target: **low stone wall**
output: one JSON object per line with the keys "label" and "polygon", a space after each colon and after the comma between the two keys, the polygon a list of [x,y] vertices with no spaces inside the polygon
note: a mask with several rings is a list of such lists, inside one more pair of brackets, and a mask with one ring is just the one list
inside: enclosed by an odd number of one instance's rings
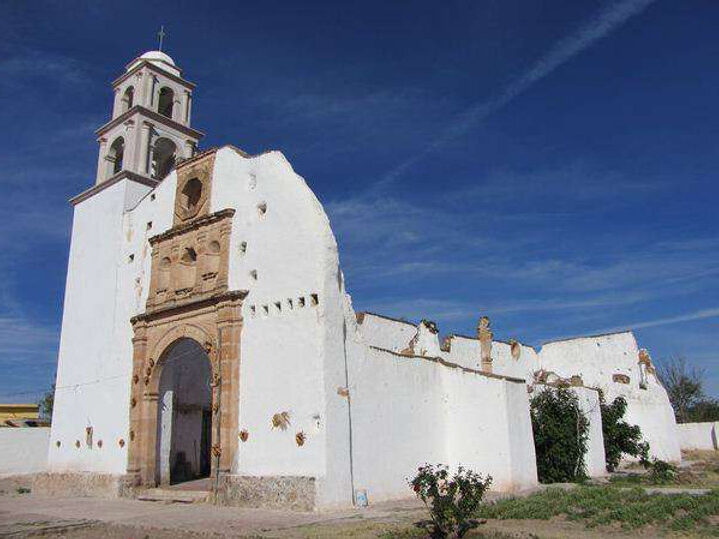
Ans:
{"label": "low stone wall", "polygon": [[677,424],[677,433],[680,444],[681,450],[715,450],[719,449],[718,438],[719,440],[719,422],[703,422],[701,423],[691,423]]}
{"label": "low stone wall", "polygon": [[222,477],[216,503],[222,505],[261,508],[284,509],[298,511],[312,511],[316,509],[316,491],[315,478],[303,476],[268,477],[256,476],[245,476],[230,475]]}
{"label": "low stone wall", "polygon": [[47,496],[88,497],[115,498],[123,496],[132,496],[132,490],[125,475],[116,475],[86,472],[88,473],[41,473],[34,477],[32,490],[34,495]]}
{"label": "low stone wall", "polygon": [[47,468],[50,427],[9,428],[0,428],[0,473],[0,477],[5,476],[18,475],[45,472]]}

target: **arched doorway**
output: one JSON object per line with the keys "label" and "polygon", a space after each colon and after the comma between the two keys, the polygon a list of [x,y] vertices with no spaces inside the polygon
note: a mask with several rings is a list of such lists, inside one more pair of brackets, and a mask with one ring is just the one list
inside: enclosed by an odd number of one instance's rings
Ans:
{"label": "arched doorway", "polygon": [[161,370],[158,390],[156,458],[156,481],[160,484],[174,484],[210,476],[211,466],[212,408],[211,365],[207,353],[198,342],[190,338],[181,338],[169,345],[161,357]]}

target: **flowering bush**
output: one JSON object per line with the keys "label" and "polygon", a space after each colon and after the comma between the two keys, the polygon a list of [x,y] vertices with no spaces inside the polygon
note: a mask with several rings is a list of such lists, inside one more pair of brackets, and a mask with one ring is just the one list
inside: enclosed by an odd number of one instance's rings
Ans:
{"label": "flowering bush", "polygon": [[480,474],[459,466],[456,473],[451,475],[447,466],[426,464],[418,468],[418,474],[408,482],[416,494],[428,508],[432,520],[424,523],[432,537],[439,538],[447,537],[453,534],[457,537],[462,537],[471,529],[478,526],[479,522],[471,518],[475,513],[485,493],[492,481],[491,476],[484,477]]}

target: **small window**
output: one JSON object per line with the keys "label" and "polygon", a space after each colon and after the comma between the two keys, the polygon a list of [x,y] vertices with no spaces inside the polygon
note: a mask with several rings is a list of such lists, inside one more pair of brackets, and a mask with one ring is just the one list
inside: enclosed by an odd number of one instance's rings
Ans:
{"label": "small window", "polygon": [[305,307],[306,302],[304,297],[299,297],[298,300],[298,307],[302,308]]}
{"label": "small window", "polygon": [[262,217],[265,216],[265,215],[267,211],[267,204],[264,202],[263,202],[257,205],[258,214]]}
{"label": "small window", "polygon": [[195,250],[190,247],[185,249],[181,258],[181,261],[186,264],[190,264],[190,265],[195,263],[197,259],[197,255]]}
{"label": "small window", "polygon": [[266,316],[269,315],[269,306],[267,305],[263,305],[262,307],[264,315]]}
{"label": "small window", "polygon": [[287,299],[288,306],[290,310],[293,310],[294,306],[294,303],[292,299],[290,298]]}
{"label": "small window", "polygon": [[311,305],[313,306],[317,306],[319,302],[317,294],[311,294],[310,297]]}
{"label": "small window", "polygon": [[152,221],[148,221],[146,225],[146,229],[148,230],[152,229],[153,223]]}
{"label": "small window", "polygon": [[203,186],[201,181],[196,178],[192,178],[184,186],[181,193],[182,197],[181,202],[183,208],[187,211],[191,213],[195,211],[201,199]]}
{"label": "small window", "polygon": [[128,263],[132,263],[134,260],[134,254],[130,254],[128,257]]}
{"label": "small window", "polygon": [[257,281],[258,277],[258,275],[257,270],[253,270],[251,271],[250,272],[250,277],[253,279],[251,280]]}
{"label": "small window", "polygon": [[247,243],[248,242],[244,241],[240,243],[239,249],[240,253],[244,255],[246,253],[247,249]]}
{"label": "small window", "polygon": [[256,309],[255,305],[251,305],[253,306],[250,306],[250,313],[252,317],[256,316]]}
{"label": "small window", "polygon": [[156,195],[154,193],[150,195],[150,200],[153,201],[156,199]]}

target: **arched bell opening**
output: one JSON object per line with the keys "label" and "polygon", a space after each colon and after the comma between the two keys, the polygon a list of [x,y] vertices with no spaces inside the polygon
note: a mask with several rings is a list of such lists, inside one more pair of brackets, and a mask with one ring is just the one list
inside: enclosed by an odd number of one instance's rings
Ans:
{"label": "arched bell opening", "polygon": [[114,140],[110,147],[106,157],[107,163],[107,171],[106,178],[109,178],[118,173],[123,169],[123,165],[125,145],[124,138],[121,136]]}
{"label": "arched bell opening", "polygon": [[152,176],[154,179],[161,180],[168,175],[175,166],[176,154],[177,149],[175,144],[172,140],[162,137],[155,142],[153,150],[152,171]]}

